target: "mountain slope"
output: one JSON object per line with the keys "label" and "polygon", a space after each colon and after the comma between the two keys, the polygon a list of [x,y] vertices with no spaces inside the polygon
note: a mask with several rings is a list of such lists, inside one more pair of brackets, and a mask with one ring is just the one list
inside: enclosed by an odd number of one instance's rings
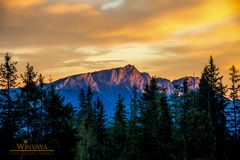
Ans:
{"label": "mountain slope", "polygon": [[[189,76],[188,79],[188,84],[190,88],[191,89],[195,89],[199,87],[200,79],[199,77],[195,77]],[[173,87],[183,87],[183,84],[185,77],[175,80],[173,80],[172,83]]]}

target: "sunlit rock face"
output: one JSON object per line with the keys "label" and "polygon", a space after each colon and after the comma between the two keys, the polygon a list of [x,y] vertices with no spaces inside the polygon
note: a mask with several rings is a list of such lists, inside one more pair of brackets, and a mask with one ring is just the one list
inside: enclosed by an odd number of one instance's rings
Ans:
{"label": "sunlit rock face", "polygon": [[[130,99],[132,92],[133,86],[137,86],[139,93],[143,92],[145,85],[150,82],[151,76],[147,73],[138,71],[138,69],[134,66],[129,64],[124,67],[115,68],[89,73],[80,74],[67,77],[53,82],[53,84],[58,91],[65,97],[65,103],[71,102],[76,108],[78,105],[78,97],[80,89],[82,88],[86,90],[88,86],[92,88],[94,95],[93,99],[99,98],[103,101],[106,111],[108,115],[112,115],[118,95],[121,94],[125,100],[125,104],[129,109]],[[174,85],[182,85],[184,78],[179,79],[172,82],[166,78],[162,78],[158,77],[157,82],[158,87],[165,90],[168,95],[173,92]],[[194,77],[190,77],[189,82],[193,83],[192,88],[198,87],[199,78]]]}

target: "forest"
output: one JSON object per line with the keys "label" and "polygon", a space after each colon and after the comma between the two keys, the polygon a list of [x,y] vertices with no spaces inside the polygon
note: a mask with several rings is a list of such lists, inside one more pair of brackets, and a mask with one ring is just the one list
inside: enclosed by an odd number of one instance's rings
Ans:
{"label": "forest", "polygon": [[[93,99],[94,95],[91,88],[82,88],[79,92],[79,106],[73,106],[71,103],[65,104],[64,99],[51,83],[51,79],[47,80],[43,75],[34,70],[33,66],[27,63],[24,73],[19,75],[17,71],[17,62],[13,61],[10,55],[6,53],[0,66],[0,160],[20,159],[25,160],[31,159],[58,160],[207,160],[236,159],[239,155],[240,142],[239,138],[240,116],[239,102],[240,82],[240,75],[238,69],[233,65],[229,70],[229,86],[222,83],[223,78],[211,55],[208,62],[203,69],[201,74],[199,88],[194,89],[190,89],[187,76],[185,79],[182,86],[175,86],[174,93],[170,96],[166,94],[165,89],[157,86],[156,78],[152,77],[150,83],[145,86],[143,93],[139,92],[137,87],[132,88],[130,110],[129,112],[121,94],[115,104],[115,108],[113,117],[107,117],[103,103],[104,99]],[[55,150],[54,155],[45,156],[41,155],[10,155],[9,150],[16,148],[16,144],[20,144],[26,142],[30,144],[42,144],[47,145],[48,149]],[[230,109],[226,109],[229,103],[232,104]],[[231,97],[226,97],[228,91]]]}

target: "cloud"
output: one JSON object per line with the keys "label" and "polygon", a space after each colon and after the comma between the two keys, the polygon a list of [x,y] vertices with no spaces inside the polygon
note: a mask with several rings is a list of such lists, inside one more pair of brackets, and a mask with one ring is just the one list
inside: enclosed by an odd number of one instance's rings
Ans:
{"label": "cloud", "polygon": [[102,5],[101,8],[103,10],[113,9],[118,7],[122,5],[123,4],[125,0],[110,0],[110,1]]}
{"label": "cloud", "polygon": [[[26,47],[24,46],[41,45],[76,45],[109,44],[109,45],[113,44],[126,43],[126,41],[136,41],[140,42],[157,40],[169,34],[162,24],[170,19],[167,17],[161,17],[167,13],[171,12],[187,3],[183,1],[180,6],[176,5],[174,2],[164,3],[158,1],[149,1],[139,0],[138,4],[131,1],[127,1],[119,8],[115,10],[101,11],[101,4],[95,4],[92,2],[84,1],[84,3],[75,1],[71,2],[63,1],[56,1],[45,3],[36,8],[29,8],[23,12],[18,11],[4,10],[0,11],[3,16],[0,24],[1,30],[0,45]],[[159,23],[158,19],[164,19],[160,24]],[[109,3],[112,1],[107,1],[104,3]],[[159,5],[161,9],[155,7]],[[151,5],[151,3],[156,5]]]}
{"label": "cloud", "polygon": [[0,3],[0,4],[5,5],[5,7],[12,9],[22,9],[38,5],[43,4],[47,2],[47,0],[9,0],[11,1],[7,0],[1,0]]}
{"label": "cloud", "polygon": [[178,37],[186,35],[191,35],[196,36],[196,35],[208,32],[210,32],[210,31],[227,24],[235,23],[239,23],[240,21],[240,17],[236,16],[234,17],[228,17],[225,19],[215,22],[209,24],[199,25],[201,26],[196,26],[189,28],[178,31],[174,34],[174,37]]}
{"label": "cloud", "polygon": [[92,15],[97,14],[97,10],[95,9],[93,5],[87,3],[75,4],[67,4],[61,3],[63,4],[57,4],[51,5],[47,8],[47,12],[49,12],[51,14],[57,14],[74,13],[86,13],[88,15]]}
{"label": "cloud", "polygon": [[83,63],[83,66],[88,69],[96,70],[96,66],[99,67],[101,67],[101,69],[105,69],[114,68],[118,66],[121,66],[126,64],[126,61],[125,60],[121,60],[115,59],[116,60],[111,60],[95,61],[83,61],[86,63]]}
{"label": "cloud", "polygon": [[92,57],[97,56],[103,56],[111,51],[110,50],[110,49],[106,47],[103,48],[94,46],[90,46],[88,47],[81,47],[73,49],[73,52],[78,53],[84,54]]}
{"label": "cloud", "polygon": [[[2,51],[11,51],[22,66],[28,61],[33,64],[40,71],[48,73],[52,72],[58,77],[71,74],[109,67],[126,63],[130,63],[134,64],[138,67],[155,74],[166,74],[166,77],[174,77],[174,74],[180,74],[188,73],[190,69],[195,68],[196,70],[206,62],[209,55],[213,53],[218,57],[220,62],[228,64],[232,62],[238,63],[240,60],[236,55],[240,50],[239,46],[240,24],[239,12],[240,8],[238,1],[232,0],[213,1],[201,0],[197,1],[187,0],[178,1],[172,0],[167,1],[163,0],[63,0],[55,1],[33,0],[12,1],[0,0],[0,46]],[[225,57],[235,55],[236,59]],[[200,61],[198,63],[195,58]]]}

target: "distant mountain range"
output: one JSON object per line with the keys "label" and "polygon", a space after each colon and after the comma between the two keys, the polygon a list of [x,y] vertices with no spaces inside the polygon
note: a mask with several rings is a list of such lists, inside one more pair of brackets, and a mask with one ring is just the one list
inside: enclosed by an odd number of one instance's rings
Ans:
{"label": "distant mountain range", "polygon": [[[98,97],[103,101],[107,114],[111,116],[113,113],[118,94],[121,94],[125,99],[125,105],[129,108],[131,93],[132,95],[132,91],[134,84],[139,90],[139,92],[142,92],[146,84],[150,82],[151,76],[147,73],[138,71],[135,66],[131,65],[127,65],[124,67],[114,68],[106,70],[98,71],[94,72],[75,75],[60,79],[53,82],[53,86],[59,91],[61,95],[65,97],[65,102],[71,102],[74,106],[78,106],[78,98],[80,89],[83,88],[85,91],[89,85],[92,89],[94,94],[94,100]],[[168,96],[172,93],[175,86],[182,86],[184,78],[177,79],[171,82],[169,79],[163,78],[158,77],[157,80],[158,86],[166,89]],[[192,89],[197,88],[200,80],[198,77],[189,77],[189,84]]]}

